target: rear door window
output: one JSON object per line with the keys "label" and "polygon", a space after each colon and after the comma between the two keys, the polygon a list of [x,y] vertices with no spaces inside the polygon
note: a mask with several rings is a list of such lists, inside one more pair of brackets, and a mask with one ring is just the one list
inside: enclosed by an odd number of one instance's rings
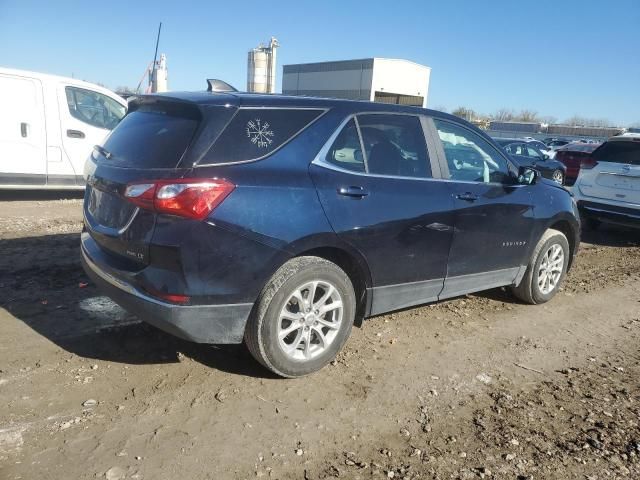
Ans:
{"label": "rear door window", "polygon": [[382,175],[423,178],[431,177],[431,170],[427,154],[427,147],[419,117],[407,115],[373,114],[360,114],[357,118],[364,146],[368,173]]}
{"label": "rear door window", "polygon": [[605,143],[593,152],[592,156],[596,161],[603,162],[609,162],[640,166],[640,141],[611,141]]}
{"label": "rear door window", "polygon": [[366,170],[361,145],[357,128],[355,121],[352,118],[344,127],[339,134],[326,155],[325,161],[340,168],[356,172],[365,172]]}
{"label": "rear door window", "polygon": [[240,108],[234,117],[200,164],[209,164],[232,163],[259,159],[272,153],[285,144],[303,130],[323,113],[323,109],[266,108]]}
{"label": "rear door window", "polygon": [[[128,114],[108,138],[104,144],[104,149],[111,154],[110,162],[117,166],[132,168],[175,168],[189,145],[200,121],[194,117],[173,115],[166,111],[141,108]],[[94,159],[98,153],[94,150]]]}

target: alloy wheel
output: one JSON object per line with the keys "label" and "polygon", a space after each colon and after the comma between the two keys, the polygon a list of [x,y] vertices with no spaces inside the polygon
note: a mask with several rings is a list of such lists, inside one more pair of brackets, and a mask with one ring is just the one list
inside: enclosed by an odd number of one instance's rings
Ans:
{"label": "alloy wheel", "polygon": [[555,289],[559,282],[563,272],[564,264],[564,251],[560,244],[552,244],[544,254],[538,270],[538,274],[537,283],[541,293],[546,295]]}
{"label": "alloy wheel", "polygon": [[279,316],[277,333],[279,347],[288,358],[298,361],[306,361],[316,357],[325,351],[335,340],[342,322],[344,309],[341,296],[336,287],[329,282],[317,280],[306,283],[296,288],[291,294],[282,308]]}

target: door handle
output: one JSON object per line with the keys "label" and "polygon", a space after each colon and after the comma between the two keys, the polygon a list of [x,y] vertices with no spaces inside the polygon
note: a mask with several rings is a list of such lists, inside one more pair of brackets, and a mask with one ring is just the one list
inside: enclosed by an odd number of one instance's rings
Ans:
{"label": "door handle", "polygon": [[358,186],[348,186],[344,187],[339,187],[337,191],[340,195],[356,198],[361,198],[365,197],[370,193],[362,187]]}
{"label": "door handle", "polygon": [[458,199],[472,202],[478,200],[478,196],[474,194],[469,192],[467,192],[460,194],[456,195],[457,200]]}
{"label": "door handle", "polygon": [[84,132],[77,130],[67,130],[67,136],[71,138],[77,138],[81,139],[86,137],[85,136]]}
{"label": "door handle", "polygon": [[21,122],[20,125],[21,136],[22,138],[26,138],[28,134],[28,124],[24,122]]}

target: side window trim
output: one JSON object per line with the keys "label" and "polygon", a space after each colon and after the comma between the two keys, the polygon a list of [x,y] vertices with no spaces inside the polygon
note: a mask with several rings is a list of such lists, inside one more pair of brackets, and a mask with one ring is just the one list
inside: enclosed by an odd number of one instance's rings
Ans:
{"label": "side window trim", "polygon": [[[478,136],[487,142],[489,146],[493,151],[498,153],[505,161],[507,168],[510,172],[517,172],[517,168],[509,158],[505,152],[500,151],[500,149],[493,146],[491,142],[463,124],[448,119],[440,118],[436,118],[440,122],[447,123],[463,129],[474,135]],[[441,167],[443,170],[444,179],[451,182],[480,184],[484,182],[458,180],[450,179],[450,173],[443,146],[442,141],[438,135],[437,139],[439,147],[439,151],[441,151]],[[434,128],[437,130],[434,122]],[[503,183],[494,183],[498,185]]]}
{"label": "side window trim", "polygon": [[[352,117],[356,126],[356,130],[357,132],[360,145],[361,153],[362,151],[363,160],[365,171],[364,173],[369,174],[368,159],[366,150],[364,147],[364,142],[357,115],[353,115]],[[345,125],[340,131],[346,127],[346,123]]]}
{"label": "side window trim", "polygon": [[[343,119],[314,158],[311,163],[321,167],[354,175],[384,178],[388,178],[408,180],[426,181],[441,180],[433,173],[438,170],[433,169],[435,160],[431,158],[432,152],[432,146],[429,139],[424,130],[424,123],[425,116],[421,114],[398,112],[374,111],[359,112],[352,113]],[[398,115],[415,117],[419,120],[424,138],[426,147],[426,153],[430,163],[432,173],[431,177],[415,177],[392,175],[385,175],[372,173],[368,173],[368,166],[366,158],[366,153],[357,117],[360,115]],[[342,131],[352,118],[355,121],[357,130],[365,164],[366,172],[359,172],[345,169],[330,163],[325,160],[327,153]]]}

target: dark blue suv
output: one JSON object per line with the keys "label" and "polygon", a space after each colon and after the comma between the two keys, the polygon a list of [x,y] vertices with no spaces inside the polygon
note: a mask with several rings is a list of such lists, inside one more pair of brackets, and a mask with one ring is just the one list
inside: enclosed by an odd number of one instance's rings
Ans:
{"label": "dark blue suv", "polygon": [[495,287],[510,286],[517,297],[531,304],[546,302],[556,294],[579,245],[579,222],[574,201],[567,191],[528,168],[516,166],[487,135],[463,120],[437,111],[395,105],[311,98],[203,92],[134,97],[124,119],[101,146],[97,146],[87,162],[81,259],[89,276],[107,295],[142,319],[181,338],[204,343],[245,343],[258,361],[280,376],[296,377],[318,370],[334,358],[346,341],[354,324],[366,317]]}

